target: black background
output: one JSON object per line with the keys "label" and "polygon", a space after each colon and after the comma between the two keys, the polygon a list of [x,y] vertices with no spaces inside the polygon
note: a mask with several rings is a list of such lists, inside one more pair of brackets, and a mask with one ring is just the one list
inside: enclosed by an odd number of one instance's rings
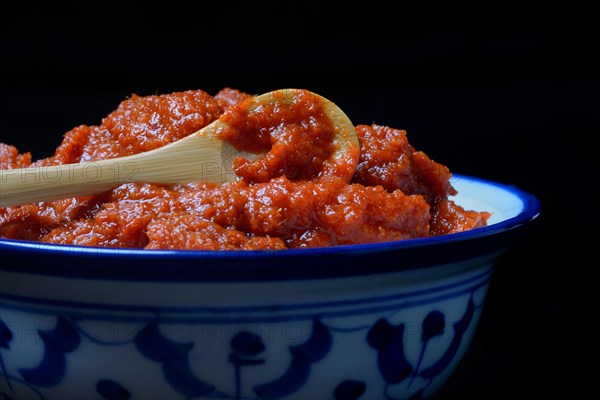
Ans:
{"label": "black background", "polygon": [[543,212],[522,239],[499,260],[479,328],[463,361],[437,398],[442,399],[599,399],[598,378],[599,303],[592,273],[598,261],[589,257],[598,245],[597,156],[592,140],[598,133],[599,64],[594,58],[600,51],[593,13],[572,3],[552,6],[543,2],[483,2],[475,4],[425,2],[410,6],[369,1],[356,5],[313,2],[268,3],[231,1],[209,7],[199,1],[196,8],[170,0],[154,7],[146,2],[102,2],[98,7],[87,3],[3,4],[0,19],[0,140],[32,153],[35,159],[49,156],[67,131],[80,124],[96,125],[127,96],[157,94],[198,88],[213,94],[227,85],[254,94],[287,87],[302,87],[324,95],[342,107],[355,123],[375,123],[405,129],[412,144],[456,172],[513,184],[539,197]]}

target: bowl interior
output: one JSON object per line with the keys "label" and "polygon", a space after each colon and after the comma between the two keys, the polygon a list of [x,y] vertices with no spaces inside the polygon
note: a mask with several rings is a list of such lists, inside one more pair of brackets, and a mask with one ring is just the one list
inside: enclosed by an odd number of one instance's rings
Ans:
{"label": "bowl interior", "polygon": [[522,212],[525,218],[533,218],[539,211],[537,201],[527,194],[517,188],[463,175],[455,175],[451,182],[458,192],[458,195],[451,197],[455,202],[466,209],[480,211],[489,211],[492,215],[488,221],[488,225],[492,225],[518,217]]}

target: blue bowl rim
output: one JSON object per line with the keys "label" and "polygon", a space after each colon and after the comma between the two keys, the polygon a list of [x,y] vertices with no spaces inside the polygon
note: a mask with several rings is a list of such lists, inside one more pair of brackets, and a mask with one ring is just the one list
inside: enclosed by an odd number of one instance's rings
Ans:
{"label": "blue bowl rim", "polygon": [[[52,244],[0,238],[0,256],[4,252],[13,252],[42,261],[56,257],[66,263],[70,259],[103,261],[110,262],[117,260],[123,263],[118,269],[105,267],[105,272],[98,268],[94,273],[83,267],[77,273],[77,267],[56,264],[51,266],[25,267],[22,271],[48,275],[61,275],[108,279],[133,279],[137,275],[135,271],[128,271],[127,263],[134,261],[150,261],[163,270],[158,276],[150,275],[145,280],[172,278],[169,274],[174,273],[177,281],[177,271],[169,268],[172,262],[187,264],[195,264],[195,277],[205,279],[230,280],[251,278],[252,271],[247,271],[262,263],[276,264],[269,267],[259,267],[257,278],[273,273],[275,278],[284,268],[286,277],[305,277],[326,276],[327,272],[319,272],[308,266],[303,266],[301,271],[293,271],[300,263],[299,259],[317,259],[324,256],[329,260],[339,257],[385,254],[416,250],[431,251],[432,246],[448,246],[494,236],[501,233],[510,233],[534,220],[540,214],[541,204],[535,196],[515,186],[486,179],[459,174],[453,174],[453,179],[464,179],[474,182],[492,186],[508,192],[522,201],[523,206],[520,212],[515,216],[488,226],[467,231],[439,236],[395,241],[313,248],[278,250],[209,251],[203,250],[158,250],[128,249]],[[214,267],[224,263],[230,264],[234,267],[220,272]],[[19,267],[0,265],[0,270],[20,271]],[[348,270],[344,273],[337,268],[338,272],[346,275],[354,273]],[[415,262],[409,269],[422,266]],[[290,265],[281,266],[281,263],[292,261]],[[361,268],[353,268],[354,272]]]}

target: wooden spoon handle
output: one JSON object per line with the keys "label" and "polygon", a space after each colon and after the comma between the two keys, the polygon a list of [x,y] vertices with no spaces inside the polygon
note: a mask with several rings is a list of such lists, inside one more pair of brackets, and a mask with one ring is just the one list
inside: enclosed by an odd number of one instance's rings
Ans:
{"label": "wooden spoon handle", "polygon": [[[208,132],[211,129],[197,132],[181,140],[151,151],[119,158],[73,164],[42,166],[0,171],[0,208],[24,204],[100,193],[128,182],[146,182],[170,184],[197,181],[224,182],[223,174],[231,174],[230,180],[234,179],[234,173],[222,165],[221,155],[223,143]],[[216,123],[210,128],[218,128]]]}

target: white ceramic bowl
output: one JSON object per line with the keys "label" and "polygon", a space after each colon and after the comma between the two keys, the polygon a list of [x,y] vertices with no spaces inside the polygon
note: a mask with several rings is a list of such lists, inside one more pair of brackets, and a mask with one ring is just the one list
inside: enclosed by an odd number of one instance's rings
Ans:
{"label": "white ceramic bowl", "polygon": [[453,184],[460,193],[454,200],[469,209],[492,211],[488,227],[451,235],[405,241],[299,250],[218,252],[125,250],[54,245],[0,239],[0,391],[6,399],[126,399],[163,400],[211,398],[242,399],[418,399],[431,397],[448,378],[466,350],[477,325],[496,260],[520,235],[524,227],[540,213],[538,199],[514,187],[465,176],[455,176]]}

